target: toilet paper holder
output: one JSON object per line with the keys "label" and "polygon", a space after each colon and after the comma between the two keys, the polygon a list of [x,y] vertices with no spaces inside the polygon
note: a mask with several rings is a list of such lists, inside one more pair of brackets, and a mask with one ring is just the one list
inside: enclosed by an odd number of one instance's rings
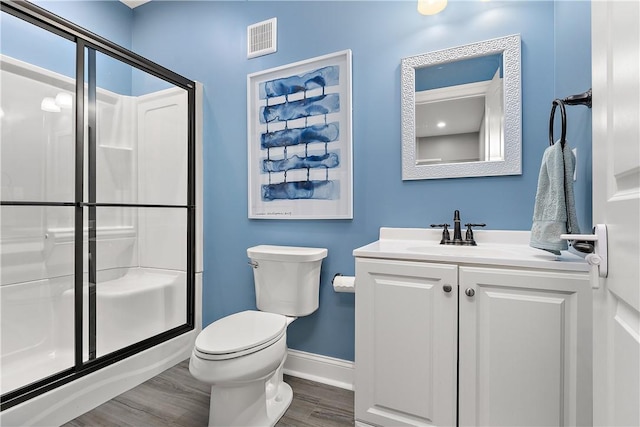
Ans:
{"label": "toilet paper holder", "polygon": [[340,292],[355,293],[355,276],[345,276],[341,273],[336,273],[333,277],[331,282],[335,292]]}

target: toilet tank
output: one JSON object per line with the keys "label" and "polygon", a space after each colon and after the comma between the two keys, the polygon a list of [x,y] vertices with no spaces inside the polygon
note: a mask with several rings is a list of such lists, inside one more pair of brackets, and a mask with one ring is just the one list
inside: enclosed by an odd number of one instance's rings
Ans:
{"label": "toilet tank", "polygon": [[314,312],[318,307],[321,264],[328,252],[326,248],[317,248],[267,245],[260,245],[247,249],[247,254],[251,261],[253,268],[257,308],[262,311],[276,313],[291,316],[305,316]]}

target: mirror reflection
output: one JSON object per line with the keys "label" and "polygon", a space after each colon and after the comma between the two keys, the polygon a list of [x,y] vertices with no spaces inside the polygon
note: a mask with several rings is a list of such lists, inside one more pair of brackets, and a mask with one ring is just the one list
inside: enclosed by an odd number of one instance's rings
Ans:
{"label": "mirror reflection", "polygon": [[402,61],[402,127],[403,180],[521,174],[520,35],[514,35],[405,58]]}
{"label": "mirror reflection", "polygon": [[502,53],[415,69],[415,105],[416,161],[421,164],[503,160],[503,120]]}

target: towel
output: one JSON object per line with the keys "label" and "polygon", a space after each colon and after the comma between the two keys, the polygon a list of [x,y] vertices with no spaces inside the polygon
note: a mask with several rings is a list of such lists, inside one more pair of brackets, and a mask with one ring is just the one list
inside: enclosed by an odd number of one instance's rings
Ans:
{"label": "towel", "polygon": [[560,251],[568,248],[567,241],[560,239],[560,234],[580,234],[576,213],[573,184],[573,176],[575,168],[575,156],[565,141],[564,149],[559,141],[545,150],[540,171],[536,196],[530,242],[530,246],[560,255]]}

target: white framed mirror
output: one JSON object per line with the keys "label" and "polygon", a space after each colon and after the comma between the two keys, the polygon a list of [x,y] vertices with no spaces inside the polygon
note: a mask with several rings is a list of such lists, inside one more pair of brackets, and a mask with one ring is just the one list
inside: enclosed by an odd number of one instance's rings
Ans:
{"label": "white framed mirror", "polygon": [[521,141],[522,137],[521,112],[521,37],[517,34],[409,57],[401,59],[401,72],[402,180],[411,180],[506,175],[521,175]]}

